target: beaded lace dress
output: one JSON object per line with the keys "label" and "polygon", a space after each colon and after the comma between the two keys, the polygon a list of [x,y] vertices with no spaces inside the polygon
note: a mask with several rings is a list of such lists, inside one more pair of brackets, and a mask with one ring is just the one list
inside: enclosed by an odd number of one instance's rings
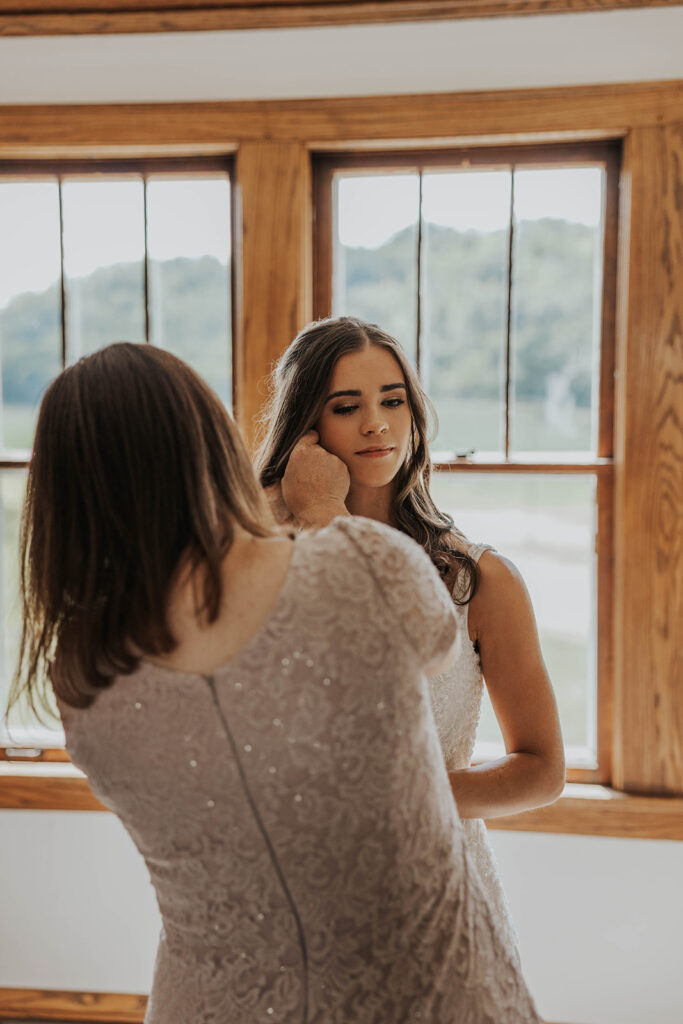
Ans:
{"label": "beaded lace dress", "polygon": [[[468,625],[469,604],[460,605],[454,604],[458,627],[455,661],[446,672],[428,678],[432,707],[447,770],[454,770],[470,767],[480,715],[484,684],[479,657],[469,636]],[[486,827],[482,819],[462,819],[468,849],[508,946],[517,951],[518,941],[500,878],[496,861],[488,840]],[[469,544],[466,552],[477,563],[483,552],[493,548],[485,544]],[[457,581],[452,596],[462,596]]]}
{"label": "beaded lace dress", "polygon": [[541,1024],[473,862],[452,798],[424,679],[451,651],[458,630],[452,601],[424,552],[412,540],[367,519],[344,519],[296,540],[286,580],[267,621],[230,661],[209,675],[180,672],[144,661],[129,675],[117,677],[86,710],[60,705],[70,755],[86,773],[94,793],[118,815],[145,860],[161,911],[162,929],[145,1024]]}

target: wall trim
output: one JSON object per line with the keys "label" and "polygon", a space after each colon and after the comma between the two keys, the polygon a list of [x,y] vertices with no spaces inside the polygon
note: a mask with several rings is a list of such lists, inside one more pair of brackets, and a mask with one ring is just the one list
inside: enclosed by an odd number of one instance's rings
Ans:
{"label": "wall trim", "polygon": [[53,0],[39,4],[24,0],[0,0],[0,36],[33,36],[103,34],[128,34],[242,30],[470,19],[557,14],[571,14],[647,8],[681,6],[681,0],[349,0],[300,0],[292,5],[271,0],[261,4],[252,0],[225,0],[188,5],[169,0],[165,3],[124,3],[108,0]]}
{"label": "wall trim", "polygon": [[245,141],[300,141],[311,151],[363,148],[410,148],[563,141],[602,138],[624,138],[634,127],[674,125],[683,119],[683,80],[518,90],[313,99],[178,103],[27,105],[0,105],[0,160],[145,156],[213,155],[233,153]]}

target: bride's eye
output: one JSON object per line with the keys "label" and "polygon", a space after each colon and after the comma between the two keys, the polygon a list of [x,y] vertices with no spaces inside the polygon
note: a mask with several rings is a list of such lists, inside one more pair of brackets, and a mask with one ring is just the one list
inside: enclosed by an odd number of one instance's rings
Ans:
{"label": "bride's eye", "polygon": [[396,408],[404,404],[405,404],[405,400],[401,398],[393,398],[385,401],[383,404],[391,408]]}
{"label": "bride's eye", "polygon": [[346,406],[337,407],[332,410],[335,415],[347,415],[359,408],[355,405],[348,405]]}

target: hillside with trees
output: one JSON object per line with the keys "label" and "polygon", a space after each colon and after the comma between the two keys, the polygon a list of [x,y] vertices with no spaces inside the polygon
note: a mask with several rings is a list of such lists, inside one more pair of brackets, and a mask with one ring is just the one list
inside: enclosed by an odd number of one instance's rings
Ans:
{"label": "hillside with trees", "polygon": [[[592,344],[594,309],[594,229],[561,221],[525,222],[518,230],[514,256],[513,317],[513,373],[517,401],[547,400],[552,385],[563,400],[587,412],[591,404]],[[422,333],[423,374],[427,388],[440,406],[455,399],[499,403],[502,385],[507,283],[507,232],[461,232],[428,224],[424,231]],[[225,267],[212,257],[151,264],[153,337],[193,364],[226,399],[226,374],[229,289]],[[377,322],[413,350],[416,324],[415,231],[408,227],[377,249],[344,249],[341,255],[342,311]],[[33,406],[59,368],[61,314],[58,284],[42,293],[18,295],[0,313],[0,345],[4,408]],[[116,340],[144,340],[144,301],[141,264],[118,264],[73,282],[66,311],[72,358]]]}

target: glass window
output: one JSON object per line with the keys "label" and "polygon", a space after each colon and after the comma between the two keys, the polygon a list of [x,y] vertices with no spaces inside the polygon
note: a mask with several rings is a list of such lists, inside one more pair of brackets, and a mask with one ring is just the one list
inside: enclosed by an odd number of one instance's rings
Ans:
{"label": "glass window", "polygon": [[66,315],[66,342],[67,362],[72,362],[115,341],[145,341],[145,268],[144,186],[141,176],[125,180],[98,179],[94,181],[66,178],[62,186]]}
{"label": "glass window", "polygon": [[231,352],[226,342],[231,332],[230,262],[231,258],[230,185],[228,177],[204,178],[150,175],[147,182],[147,221],[150,276],[149,287],[150,340],[188,362],[214,389],[228,408],[232,405]]}
{"label": "glass window", "polygon": [[15,670],[18,653],[21,627],[21,612],[19,596],[19,530],[21,510],[26,482],[26,471],[21,469],[0,470],[0,708],[0,744],[55,747],[63,745],[64,739],[63,732],[56,719],[46,718],[44,725],[37,723],[24,701],[20,701],[14,708],[9,721],[9,735],[4,722],[4,713],[8,691]]}
{"label": "glass window", "polygon": [[[0,429],[0,589],[0,701],[4,707],[18,652],[20,623],[18,562],[19,552],[19,520],[39,401],[49,383],[67,364],[114,341],[152,342],[170,350],[191,364],[230,407],[232,394],[230,170],[221,162],[192,161],[127,163],[123,166],[56,164],[52,170],[0,175]],[[18,706],[12,718],[9,739],[0,726],[0,742],[52,747],[63,743],[61,728],[45,731]]]}
{"label": "glass window", "polygon": [[[599,409],[601,347],[613,345],[613,338],[602,336],[603,271],[607,188],[616,189],[616,162],[610,146],[518,147],[432,153],[324,155],[317,163],[316,194],[333,222],[318,229],[319,268],[327,267],[325,253],[332,253],[331,281],[316,280],[317,316],[331,311],[373,320],[393,334],[411,355],[438,415],[438,427],[431,441],[432,458],[440,470],[432,476],[435,501],[472,540],[491,543],[518,565],[530,591],[540,629],[543,652],[557,695],[569,763],[586,780],[599,778],[599,665],[609,665],[609,657],[598,658],[598,643],[608,650],[609,638],[598,633],[598,585],[610,586],[610,538],[597,535],[598,493],[609,498],[609,488],[597,489],[597,474],[611,462],[611,451],[598,450],[598,437],[610,438],[610,411]],[[476,756],[500,755],[502,739],[489,701],[485,698]]]}
{"label": "glass window", "polygon": [[0,378],[2,386],[0,409],[0,446],[5,449],[30,449],[40,400],[48,383],[61,368],[60,224],[58,181],[54,178],[46,181],[0,180]]}
{"label": "glass window", "polygon": [[[597,584],[595,546],[595,479],[593,475],[472,473],[434,473],[431,491],[439,508],[451,514],[456,524],[471,540],[488,542],[514,562],[524,578],[534,606],[544,658],[555,689],[568,756],[573,764],[591,767],[597,766],[597,715],[596,616]],[[499,756],[504,752],[497,722],[487,697],[478,734],[477,756]]]}
{"label": "glass window", "polygon": [[463,452],[474,449],[502,454],[504,447],[504,420],[503,415],[508,279],[508,238],[511,185],[511,171],[424,172],[423,183],[423,257],[422,264],[423,310],[420,344],[420,368],[423,383],[435,405],[440,429],[432,444],[433,450]]}
{"label": "glass window", "polygon": [[510,434],[511,451],[524,452],[538,450],[596,452],[597,432],[597,385],[599,366],[602,283],[602,214],[603,170],[596,168],[517,169],[514,176],[514,245],[512,265],[512,392]]}
{"label": "glass window", "polygon": [[397,338],[413,361],[416,357],[418,220],[419,216],[419,178],[417,174],[380,174],[369,175],[339,175],[335,182],[335,215],[333,239],[333,279],[332,310],[335,315],[350,315],[377,324]]}

